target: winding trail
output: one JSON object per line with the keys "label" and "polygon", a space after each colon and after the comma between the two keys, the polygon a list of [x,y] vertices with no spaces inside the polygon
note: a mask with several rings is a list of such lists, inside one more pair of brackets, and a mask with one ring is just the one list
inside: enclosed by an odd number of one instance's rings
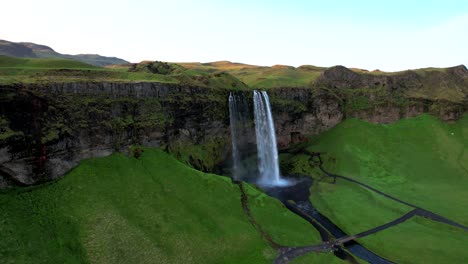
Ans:
{"label": "winding trail", "polygon": [[461,161],[464,156],[465,150],[468,147],[466,146],[465,146],[460,153],[457,158],[457,161],[461,168],[468,174],[468,167],[466,167],[465,163],[464,163]]}
{"label": "winding trail", "polygon": [[323,243],[317,245],[301,247],[288,247],[282,249],[275,263],[287,263],[297,257],[312,251],[315,252],[332,252],[337,257],[343,260],[346,260],[351,263],[357,263],[356,257],[360,258],[370,263],[381,264],[391,264],[392,262],[376,254],[352,239],[348,239],[341,243],[336,239],[345,239],[349,236],[325,216],[315,209],[309,199],[310,193],[309,189],[313,181],[309,178],[303,178],[300,183],[287,187],[279,187],[266,190],[266,193],[280,200],[288,209],[302,218],[308,221],[318,230],[321,235]]}
{"label": "winding trail", "polygon": [[[465,231],[468,231],[468,227],[435,213],[387,194],[366,184],[345,176],[334,174],[327,171],[323,168],[323,162],[319,153],[306,153],[314,157],[318,157],[320,170],[327,176],[333,178],[335,184],[337,178],[343,179],[361,186],[387,198],[410,207],[414,209],[398,218],[387,223],[365,231],[354,235],[348,235],[340,237],[333,241],[326,241],[322,244],[302,247],[292,247],[282,250],[274,263],[277,264],[285,264],[298,257],[311,252],[327,252],[335,250],[337,247],[344,246],[346,243],[353,242],[357,239],[365,237],[379,232],[402,223],[410,219],[415,216],[426,218],[435,221],[450,225],[454,227],[459,228]],[[289,205],[288,208],[293,207],[291,211],[296,212],[301,210],[293,205]],[[307,215],[307,213],[301,213]]]}
{"label": "winding trail", "polygon": [[[239,186],[241,194],[241,202],[244,213],[247,215],[249,221],[254,227],[263,239],[268,242],[270,246],[279,252],[279,256],[283,256],[283,260],[285,260],[284,258],[293,248],[287,246],[283,246],[275,242],[268,233],[265,232],[257,222],[251,212],[248,205],[248,196],[245,191],[244,184],[241,182],[233,182]],[[328,246],[318,245],[317,248],[317,252],[334,252],[335,255],[341,259],[349,261],[352,264],[358,264],[357,260],[353,256],[347,252],[340,248],[329,248]],[[309,217],[309,222],[315,226],[319,231],[323,241],[330,241],[333,236],[329,232],[326,228],[322,227],[319,223],[312,218]],[[293,207],[285,206],[291,210],[294,210]],[[280,263],[288,263],[289,261],[284,262],[277,262]],[[310,251],[304,251],[303,255],[304,254]]]}
{"label": "winding trail", "polygon": [[268,233],[266,233],[256,221],[251,212],[248,206],[248,197],[245,191],[244,186],[242,182],[238,182],[240,183],[236,183],[239,187],[241,194],[241,202],[244,213],[247,215],[249,221],[254,227],[261,236],[264,239],[268,242],[271,247],[277,250],[284,247],[274,241]]}
{"label": "winding trail", "polygon": [[310,252],[328,252],[339,246],[351,241],[379,232],[388,228],[404,222],[416,215],[417,215],[417,208],[400,217],[385,224],[363,232],[353,235],[342,237],[337,239],[333,241],[329,241],[318,245],[302,247],[294,247],[282,252],[280,256],[275,263],[288,263],[283,260],[288,259],[289,261],[295,258]]}
{"label": "winding trail", "polygon": [[275,242],[269,234],[264,231],[254,218],[248,206],[248,197],[242,182],[234,182],[239,186],[241,193],[241,199],[242,207],[250,222],[261,236],[264,239],[268,242],[271,247],[277,250],[280,253],[274,261],[275,264],[286,264],[298,257],[311,252],[322,253],[326,253],[333,252],[336,256],[353,264],[357,262],[355,258],[343,249],[345,248],[356,256],[371,263],[378,264],[391,264],[391,261],[381,257],[359,244],[356,240],[379,232],[402,223],[416,216],[422,217],[446,224],[468,231],[468,227],[435,213],[399,199],[383,192],[366,184],[345,176],[334,174],[327,171],[323,168],[323,162],[321,157],[321,153],[314,153],[307,152],[314,162],[314,157],[318,157],[319,165],[320,170],[328,177],[334,178],[334,184],[337,178],[345,180],[359,185],[389,199],[413,208],[411,211],[387,223],[354,235],[347,235],[343,231],[315,209],[308,198],[310,193],[306,182],[304,187],[297,184],[298,188],[291,190],[287,188],[278,188],[265,191],[270,195],[277,198],[291,211],[309,222],[320,234],[323,243],[315,245],[298,247],[293,247],[283,246]]}
{"label": "winding trail", "polygon": [[327,171],[323,168],[323,162],[321,158],[320,153],[313,153],[312,156],[313,158],[315,156],[319,158],[319,167],[322,172],[326,175],[333,178],[336,183],[336,178],[343,179],[357,184],[363,187],[383,196],[387,198],[397,202],[416,209],[414,214],[425,218],[431,219],[431,220],[443,223],[468,231],[468,227],[442,216],[438,214],[422,208],[399,199],[385,193],[364,183],[358,181],[348,177],[335,174],[331,173]]}

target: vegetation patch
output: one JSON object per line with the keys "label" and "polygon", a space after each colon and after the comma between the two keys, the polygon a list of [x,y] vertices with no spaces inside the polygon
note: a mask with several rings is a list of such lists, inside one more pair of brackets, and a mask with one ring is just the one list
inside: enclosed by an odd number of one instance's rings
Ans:
{"label": "vegetation patch", "polygon": [[14,131],[10,128],[8,120],[0,116],[0,144],[1,144],[3,140],[4,142],[10,139],[15,138],[19,138],[23,136],[23,133],[20,131]]}
{"label": "vegetation patch", "polygon": [[42,83],[46,84],[50,83],[71,82],[148,82],[169,83],[217,89],[223,89],[240,90],[249,88],[242,81],[227,72],[221,71],[209,71],[193,69],[188,69],[176,64],[156,61],[157,62],[149,62],[145,61],[137,64],[130,64],[118,65],[111,67],[102,68],[74,60],[42,58],[15,58],[4,56],[0,56],[0,84],[33,83]]}
{"label": "vegetation patch", "polygon": [[195,144],[191,143],[181,140],[174,142],[169,145],[169,152],[173,154],[176,158],[184,163],[202,171],[208,172],[212,172],[216,166],[223,160],[219,160],[225,155],[222,155],[225,150],[226,152],[226,144],[228,144],[228,140],[223,137],[212,137],[199,144]]}
{"label": "vegetation patch", "polygon": [[266,89],[282,87],[310,87],[312,83],[326,68],[305,65],[297,68],[289,66],[278,65],[271,67],[266,67],[235,63],[224,61],[209,63],[182,63],[183,66],[193,70],[202,71],[224,71],[234,76],[252,88],[257,89]]}
{"label": "vegetation patch", "polygon": [[[317,137],[311,138],[306,147],[308,152],[322,152],[324,156],[324,166],[328,171],[355,179],[378,189],[388,194],[466,225],[468,217],[465,208],[468,197],[464,188],[468,183],[468,156],[465,151],[468,144],[468,115],[453,124],[444,123],[427,114],[415,118],[405,119],[390,125],[377,125],[354,119],[349,119]],[[386,223],[408,212],[410,208],[380,196],[355,184],[339,179],[333,184],[331,178],[323,178],[322,174],[314,171],[314,162],[307,166],[307,152],[298,155],[291,151],[281,156],[290,171],[301,171],[315,179],[315,183],[311,190],[311,200],[316,208],[349,234],[355,234]],[[417,217],[402,224],[358,240],[370,250],[397,263],[459,263],[468,257],[463,246],[468,243],[467,236],[461,231],[450,226]],[[419,255],[424,250],[424,256]]]}
{"label": "vegetation patch", "polygon": [[[117,262],[138,263],[271,263],[276,256],[276,252],[265,242],[250,223],[241,207],[239,188],[224,177],[202,173],[184,165],[160,150],[144,149],[139,159],[118,154],[104,158],[85,160],[61,180],[36,187],[21,188],[0,192],[0,257],[4,263],[113,263]],[[289,212],[276,201],[253,188],[248,186],[249,205],[261,222],[279,244],[294,242],[299,246],[319,242],[319,236],[306,221]]]}
{"label": "vegetation patch", "polygon": [[282,112],[287,112],[288,114],[297,115],[307,111],[307,106],[303,103],[299,101],[290,99],[284,99],[279,96],[275,96],[273,93],[270,98],[271,106],[274,109],[281,109]]}

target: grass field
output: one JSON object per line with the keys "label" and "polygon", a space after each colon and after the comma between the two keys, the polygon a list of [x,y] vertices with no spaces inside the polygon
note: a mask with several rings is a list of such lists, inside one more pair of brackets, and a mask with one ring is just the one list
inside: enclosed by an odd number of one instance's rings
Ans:
{"label": "grass field", "polygon": [[143,62],[137,65],[136,70],[130,70],[132,66],[126,65],[121,65],[114,67],[101,68],[77,61],[64,59],[34,58],[14,58],[0,55],[0,84],[30,83],[34,83],[81,82],[149,82],[168,83],[186,85],[218,89],[223,89],[238,90],[247,89],[247,86],[235,77],[227,73],[215,70],[211,71],[192,69],[187,69],[180,66],[174,66],[178,70],[170,72],[154,72],[148,71],[146,66],[153,64],[158,65],[173,65],[165,63],[157,62]]}
{"label": "grass field", "polygon": [[[309,151],[326,152],[325,167],[331,172],[350,177],[370,185],[386,193],[466,225],[468,225],[468,193],[465,188],[468,184],[468,115],[454,124],[444,123],[429,115],[423,115],[416,118],[406,119],[390,125],[377,125],[354,119],[347,120],[322,135],[313,138],[308,147]],[[468,259],[466,248],[468,244],[468,235],[465,231],[419,217],[415,217],[400,225],[388,229],[380,233],[363,238],[359,241],[376,253],[398,263],[465,263]],[[408,212],[410,208],[382,197],[357,185],[338,179],[337,184],[330,184],[328,179],[321,179],[317,171],[309,170],[317,180],[311,190],[311,202],[325,215],[351,235],[386,223]],[[306,168],[303,158],[297,158],[295,169]]]}
{"label": "grass field", "polygon": [[[22,188],[0,192],[0,258],[2,263],[271,263],[277,253],[265,242],[249,222],[241,207],[239,188],[224,177],[202,173],[186,166],[160,150],[146,149],[139,160],[118,153],[105,158],[85,160],[61,180],[36,187]],[[253,188],[246,186],[251,210],[260,225],[280,244],[293,245],[317,244],[320,240],[319,236],[307,222],[288,211],[278,202]],[[318,255],[310,254],[307,259],[334,259],[332,254]]]}
{"label": "grass field", "polygon": [[234,63],[226,61],[218,61],[220,62],[206,63],[181,63],[182,66],[192,69],[202,71],[211,71],[220,70],[225,71],[234,76],[252,88],[257,89],[267,89],[281,87],[310,87],[312,83],[326,68],[307,65],[295,68],[295,67],[281,65],[277,65],[270,67],[257,66],[238,63]]}
{"label": "grass field", "polygon": [[24,58],[16,58],[5,56],[0,55],[0,68],[20,68],[24,69],[29,68],[55,69],[98,69],[98,67],[81,62],[73,60],[61,59],[46,59]]}
{"label": "grass field", "polygon": [[[173,63],[145,61],[135,64],[125,64],[113,65],[102,68],[74,60],[51,58],[14,58],[0,55],[0,84],[31,83],[76,82],[148,82],[169,83],[210,88],[236,90],[287,88],[295,87],[308,88],[313,88],[314,82],[327,68],[308,65],[297,67],[278,65],[267,67],[221,61],[209,63]],[[448,73],[447,69],[427,68],[412,71],[421,80],[421,85],[417,85],[412,81],[405,81],[407,87],[404,92],[395,98],[393,98],[390,90],[380,87],[354,87],[357,89],[338,91],[343,96],[356,108],[369,108],[374,105],[382,103],[402,103],[400,97],[437,100],[446,100],[451,102],[462,103],[466,90],[466,82],[452,74]],[[384,76],[401,75],[406,72],[387,73],[383,72],[369,72],[358,69],[350,69],[360,74],[380,75]],[[330,88],[318,86],[319,90],[324,89],[330,93]],[[369,104],[369,98],[373,98],[373,104]],[[337,91],[333,91],[335,97]]]}

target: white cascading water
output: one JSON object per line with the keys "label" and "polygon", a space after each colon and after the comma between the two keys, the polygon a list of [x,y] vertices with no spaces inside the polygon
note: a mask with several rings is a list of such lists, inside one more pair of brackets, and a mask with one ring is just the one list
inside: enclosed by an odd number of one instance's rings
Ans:
{"label": "white cascading water", "polygon": [[249,141],[253,143],[253,137],[254,139],[251,114],[247,100],[243,92],[231,92],[229,96],[229,108],[230,124],[232,148],[232,169],[231,174],[234,181],[250,180],[256,176],[256,167],[249,159],[251,154]]}
{"label": "white cascading water", "polygon": [[243,125],[242,122],[245,122],[242,114],[241,109],[244,104],[240,97],[230,92],[229,99],[230,126],[231,132],[232,149],[233,167],[233,180],[241,180],[242,172],[242,165],[240,157],[239,143],[241,126]]}
{"label": "white cascading water", "polygon": [[258,160],[259,176],[258,184],[264,186],[284,186],[290,183],[286,180],[281,178],[278,161],[278,155],[275,131],[268,95],[266,91],[258,91],[254,90],[253,100],[254,102],[254,110]]}

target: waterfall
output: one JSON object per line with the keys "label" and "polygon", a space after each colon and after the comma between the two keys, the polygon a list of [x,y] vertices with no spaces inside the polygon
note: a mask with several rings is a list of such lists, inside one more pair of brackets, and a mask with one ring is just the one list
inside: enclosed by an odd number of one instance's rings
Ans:
{"label": "waterfall", "polygon": [[229,109],[230,127],[232,147],[232,169],[231,174],[234,181],[242,181],[255,182],[263,187],[285,186],[294,183],[281,178],[278,161],[278,154],[274,124],[269,101],[268,94],[264,91],[256,91],[255,89],[253,98],[255,130],[252,122],[252,118],[246,98],[242,92],[231,92],[229,95]]}
{"label": "waterfall", "polygon": [[231,92],[229,96],[229,106],[230,124],[232,147],[232,152],[233,168],[232,175],[233,179],[239,181],[247,178],[249,171],[249,169],[243,160],[247,154],[246,147],[246,141],[248,133],[248,126],[250,123],[250,114],[247,102],[243,94],[237,94]]}
{"label": "waterfall", "polygon": [[256,134],[259,175],[258,184],[264,186],[282,186],[290,184],[287,180],[281,178],[278,161],[278,154],[275,131],[273,119],[271,112],[270,104],[268,95],[266,91],[254,91],[253,99],[254,103],[255,128]]}

